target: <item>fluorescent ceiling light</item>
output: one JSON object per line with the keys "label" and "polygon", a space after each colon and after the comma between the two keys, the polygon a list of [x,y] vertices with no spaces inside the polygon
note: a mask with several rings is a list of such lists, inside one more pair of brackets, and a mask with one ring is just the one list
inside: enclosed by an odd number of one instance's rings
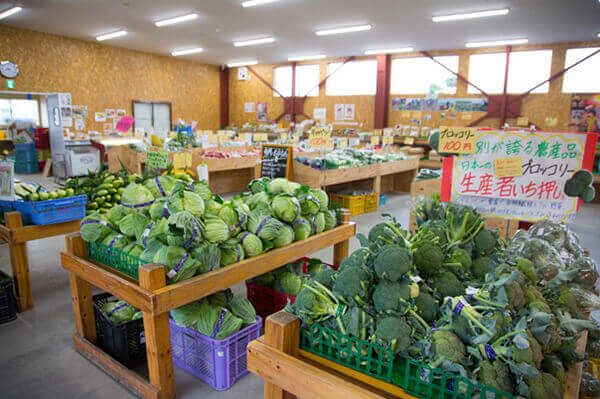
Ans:
{"label": "fluorescent ceiling light", "polygon": [[197,47],[199,48],[194,48],[181,50],[173,51],[171,53],[172,56],[179,56],[197,53],[199,53],[203,51],[203,48],[201,48]]}
{"label": "fluorescent ceiling light", "polygon": [[279,1],[277,0],[249,0],[241,3],[242,7],[246,8],[249,7],[258,6],[274,2]]}
{"label": "fluorescent ceiling light", "polygon": [[245,61],[239,62],[229,63],[226,65],[230,68],[246,66],[259,64],[258,63],[258,61],[254,60],[250,61]]}
{"label": "fluorescent ceiling light", "polygon": [[289,56],[288,61],[292,62],[295,61],[303,61],[310,60],[323,59],[327,56],[324,54],[320,54],[318,55],[312,55],[304,56],[290,57]]}
{"label": "fluorescent ceiling light", "polygon": [[385,49],[381,49],[367,50],[363,53],[366,55],[385,54],[411,52],[414,50],[412,47],[405,47],[403,48]]}
{"label": "fluorescent ceiling light", "polygon": [[155,22],[155,25],[158,27],[166,26],[175,24],[187,21],[193,20],[198,18],[198,14],[194,13],[190,13],[190,14],[180,16]]}
{"label": "fluorescent ceiling light", "polygon": [[432,18],[433,22],[442,22],[460,20],[481,18],[488,17],[496,16],[505,15],[509,13],[509,8],[493,10],[488,11],[484,11],[468,13],[440,16],[433,16]]}
{"label": "fluorescent ceiling light", "polygon": [[481,42],[469,42],[464,45],[469,48],[478,47],[490,47],[504,45],[511,45],[526,44],[528,43],[528,39],[512,39],[508,40],[491,41]]}
{"label": "fluorescent ceiling light", "polygon": [[127,31],[125,30],[122,30],[118,31],[102,35],[96,37],[97,42],[98,41],[102,41],[119,37],[123,36],[127,34]]}
{"label": "fluorescent ceiling light", "polygon": [[15,14],[21,11],[23,7],[15,6],[0,12],[0,19],[3,19]]}
{"label": "fluorescent ceiling light", "polygon": [[262,44],[271,43],[275,41],[275,38],[271,37],[267,37],[267,38],[256,39],[243,41],[234,41],[233,44],[236,47],[240,47],[258,45]]}
{"label": "fluorescent ceiling light", "polygon": [[354,32],[365,31],[372,29],[372,25],[368,24],[366,25],[352,26],[350,27],[338,28],[322,30],[319,30],[314,33],[318,36],[320,36],[331,35],[338,34]]}

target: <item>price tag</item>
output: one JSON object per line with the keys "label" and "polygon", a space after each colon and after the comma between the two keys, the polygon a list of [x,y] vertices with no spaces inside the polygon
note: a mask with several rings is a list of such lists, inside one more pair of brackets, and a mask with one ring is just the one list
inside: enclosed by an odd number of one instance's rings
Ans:
{"label": "price tag", "polygon": [[173,156],[173,167],[176,169],[186,169],[191,167],[192,163],[192,154],[189,152],[183,152],[179,153],[174,153]]}
{"label": "price tag", "polygon": [[0,161],[0,199],[9,201],[13,201],[15,199],[14,186],[14,163],[10,161]]}
{"label": "price tag", "polygon": [[313,148],[333,148],[334,146],[333,141],[331,137],[331,129],[324,127],[313,127],[309,134],[308,145]]}
{"label": "price tag", "polygon": [[474,154],[476,150],[476,138],[477,128],[459,127],[440,127],[439,146],[439,152],[466,154]]}
{"label": "price tag", "polygon": [[268,141],[268,134],[264,133],[255,133],[254,136],[254,141],[260,141],[258,142]]}
{"label": "price tag", "polygon": [[521,157],[509,157],[507,158],[498,158],[494,159],[495,173],[496,177],[507,177],[522,176],[523,173],[522,168],[522,161]]}
{"label": "price tag", "polygon": [[404,144],[409,145],[413,145],[415,141],[414,137],[406,137],[404,140]]}
{"label": "price tag", "polygon": [[210,134],[209,137],[209,143],[219,143],[219,137],[213,134]]}
{"label": "price tag", "polygon": [[556,126],[557,124],[557,118],[555,117],[547,117],[545,120],[545,124],[548,126]]}
{"label": "price tag", "polygon": [[149,169],[166,169],[168,166],[168,151],[165,149],[151,146],[147,148],[146,155],[146,167]]}
{"label": "price tag", "polygon": [[422,111],[413,111],[412,114],[413,117],[416,118],[420,118],[422,115]]}
{"label": "price tag", "polygon": [[382,134],[382,130],[380,129],[375,129],[373,133],[376,136],[381,136]]}
{"label": "price tag", "polygon": [[339,141],[339,147],[342,148],[346,148],[348,145],[348,139],[346,138],[340,138]]}
{"label": "price tag", "polygon": [[518,117],[517,120],[516,124],[519,126],[527,126],[529,123],[529,121],[527,117]]}
{"label": "price tag", "polygon": [[389,136],[384,136],[382,140],[384,145],[390,145],[394,143],[393,137]]}
{"label": "price tag", "polygon": [[384,130],[383,133],[384,136],[393,136],[394,134],[395,133],[391,130]]}
{"label": "price tag", "polygon": [[283,141],[287,140],[288,136],[288,134],[286,133],[281,133],[280,136],[281,140]]}
{"label": "price tag", "polygon": [[380,137],[376,136],[371,136],[370,142],[372,146],[376,146],[379,145],[380,141]]}

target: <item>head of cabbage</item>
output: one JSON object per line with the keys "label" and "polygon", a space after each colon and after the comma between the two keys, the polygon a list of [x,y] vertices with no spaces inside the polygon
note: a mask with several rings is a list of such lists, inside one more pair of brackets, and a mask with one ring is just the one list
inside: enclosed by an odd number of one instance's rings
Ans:
{"label": "head of cabbage", "polygon": [[196,273],[200,265],[198,261],[195,259],[181,247],[171,246],[162,246],[154,256],[153,262],[164,265],[168,283],[171,284],[179,282],[193,277]]}
{"label": "head of cabbage", "polygon": [[84,241],[89,242],[100,242],[109,234],[116,231],[116,227],[110,224],[106,218],[102,215],[98,213],[93,213],[83,218],[80,224],[80,233]]}
{"label": "head of cabbage", "polygon": [[172,214],[183,211],[187,211],[195,217],[198,218],[203,218],[205,209],[204,201],[198,194],[181,188],[181,189],[174,190],[168,201],[167,205],[168,211]]}
{"label": "head of cabbage", "polygon": [[145,247],[149,241],[153,239],[157,239],[164,243],[167,243],[168,225],[168,221],[166,218],[162,218],[156,221],[152,221],[147,224],[144,229],[140,234],[136,236],[137,241],[141,243]]}
{"label": "head of cabbage", "polygon": [[137,242],[132,242],[123,248],[123,252],[124,252],[130,255],[135,258],[139,258],[139,257],[144,250],[144,247]]}
{"label": "head of cabbage", "polygon": [[115,248],[121,250],[131,243],[131,240],[125,236],[116,232],[111,232],[102,240],[102,244],[108,247],[110,253],[110,248]]}
{"label": "head of cabbage", "polygon": [[211,305],[205,301],[200,306],[200,311],[199,320],[196,326],[197,327],[197,331],[204,335],[217,340],[222,340],[234,334],[240,330],[243,323],[242,319],[235,316],[227,309]]}
{"label": "head of cabbage", "polygon": [[256,179],[251,181],[248,186],[248,190],[253,194],[267,191],[269,182],[271,181],[271,179],[267,177],[263,177],[263,178]]}
{"label": "head of cabbage", "polygon": [[149,219],[140,212],[132,212],[121,219],[118,223],[118,227],[121,232],[125,235],[131,237],[136,237],[141,235],[146,227],[149,223]]}
{"label": "head of cabbage", "polygon": [[177,182],[173,177],[164,175],[166,176],[158,176],[148,180],[146,182],[144,185],[152,194],[155,198],[168,197],[171,193]]}
{"label": "head of cabbage", "polygon": [[287,223],[292,223],[300,214],[300,205],[295,197],[287,194],[279,194],[274,197],[271,204],[271,207],[276,217],[280,220]]}
{"label": "head of cabbage", "polygon": [[312,225],[307,219],[303,217],[299,217],[293,224],[294,232],[294,237],[295,241],[303,240],[307,238],[311,235],[312,231]]}
{"label": "head of cabbage", "polygon": [[224,203],[220,196],[214,196],[213,198],[205,202],[205,214],[210,214],[216,216],[218,215],[220,210]]}
{"label": "head of cabbage", "polygon": [[205,230],[204,235],[207,240],[212,243],[221,243],[225,241],[230,238],[232,231],[231,227],[224,221],[221,218],[213,216],[207,216],[204,223],[205,225]]}
{"label": "head of cabbage", "polygon": [[120,220],[129,214],[136,211],[130,207],[126,207],[122,205],[117,205],[110,208],[106,214],[106,218],[111,225],[117,226]]}
{"label": "head of cabbage", "polygon": [[249,211],[245,205],[241,205],[234,201],[230,201],[223,204],[219,211],[218,216],[229,225],[232,229],[232,235],[236,235],[242,230],[246,228],[248,216],[247,215]]}
{"label": "head of cabbage", "polygon": [[221,253],[221,266],[224,267],[228,265],[240,262],[245,259],[245,255],[244,250],[242,246],[237,239],[230,239],[220,245]]}
{"label": "head of cabbage", "polygon": [[312,196],[316,197],[319,203],[320,207],[320,211],[324,211],[328,209],[329,200],[328,196],[326,192],[320,189],[316,188],[312,188],[308,191]]}
{"label": "head of cabbage", "polygon": [[121,196],[122,204],[124,207],[134,208],[138,210],[143,210],[151,206],[154,200],[154,197],[150,190],[139,184],[134,183],[130,183],[124,190]]}
{"label": "head of cabbage", "polygon": [[312,229],[312,235],[314,235],[319,234],[323,232],[325,228],[325,222],[324,215],[321,211],[315,215],[307,215],[307,219],[311,225]]}
{"label": "head of cabbage", "polygon": [[198,246],[192,249],[191,253],[200,263],[200,267],[197,274],[200,274],[210,272],[220,268],[221,262],[221,250],[217,244],[210,243],[205,241]]}
{"label": "head of cabbage", "polygon": [[331,210],[327,210],[320,213],[323,213],[325,225],[324,223],[324,230],[329,230],[337,226],[337,217],[335,211]]}
{"label": "head of cabbage", "polygon": [[177,246],[185,248],[192,248],[201,242],[204,232],[204,224],[196,219],[192,214],[186,211],[181,211],[171,215],[168,219],[167,243],[172,246]]}
{"label": "head of cabbage", "polygon": [[150,206],[149,211],[150,218],[153,220],[157,220],[161,218],[168,218],[170,214],[168,208],[167,209],[168,198],[159,198],[154,201],[154,203]]}
{"label": "head of cabbage", "polygon": [[272,241],[280,234],[280,230],[283,229],[283,224],[278,220],[274,218],[267,213],[260,212],[256,209],[250,213],[248,219],[248,230],[262,239],[268,241]]}
{"label": "head of cabbage", "polygon": [[207,183],[203,181],[194,181],[190,186],[191,189],[202,198],[205,202],[210,200],[212,197],[212,193]]}
{"label": "head of cabbage", "polygon": [[266,204],[270,203],[270,199],[268,194],[262,191],[257,193],[244,197],[244,200],[246,204],[250,210],[254,210],[258,205],[262,203]]}
{"label": "head of cabbage", "polygon": [[139,311],[136,308],[130,305],[126,302],[122,300],[106,303],[100,308],[109,318],[112,322],[117,324],[133,320],[133,316]]}
{"label": "head of cabbage", "polygon": [[277,248],[283,247],[291,244],[294,240],[294,230],[291,226],[287,224],[283,224],[283,228],[281,229],[279,234],[273,241],[273,245]]}
{"label": "head of cabbage", "polygon": [[248,257],[252,257],[257,256],[263,253],[264,247],[263,249],[263,244],[260,238],[254,234],[249,232],[241,232],[237,237],[242,245],[247,256]]}

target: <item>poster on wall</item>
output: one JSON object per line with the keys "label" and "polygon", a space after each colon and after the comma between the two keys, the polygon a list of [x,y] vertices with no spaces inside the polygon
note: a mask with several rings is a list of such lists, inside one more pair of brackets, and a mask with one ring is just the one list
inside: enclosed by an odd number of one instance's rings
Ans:
{"label": "poster on wall", "polygon": [[257,121],[266,122],[267,122],[267,105],[266,101],[261,103],[257,103]]}
{"label": "poster on wall", "polygon": [[74,118],[78,118],[87,119],[88,115],[88,107],[83,105],[73,105],[72,108],[72,117]]}
{"label": "poster on wall", "polygon": [[255,112],[255,103],[253,102],[246,102],[245,105],[245,112],[247,113],[251,113]]}
{"label": "poster on wall", "polygon": [[68,107],[61,107],[61,122],[63,127],[71,127],[73,126],[72,117],[72,110],[70,106]]}
{"label": "poster on wall", "polygon": [[600,94],[589,94],[587,95],[573,95],[571,101],[569,130],[576,132],[592,132],[596,133],[600,132]]}
{"label": "poster on wall", "polygon": [[95,112],[95,121],[98,122],[105,122],[106,120],[106,113],[102,112]]}
{"label": "poster on wall", "polygon": [[122,109],[118,109],[117,111],[116,109],[116,116],[114,117],[120,118],[125,117],[127,115],[126,110]]}
{"label": "poster on wall", "polygon": [[69,93],[58,93],[58,95],[59,107],[63,108],[64,107],[68,107],[70,108],[72,104],[71,99],[71,94]]}
{"label": "poster on wall", "polygon": [[326,118],[326,108],[314,108],[313,111],[313,115],[314,119],[321,120],[325,120]]}
{"label": "poster on wall", "polygon": [[355,119],[355,104],[345,104],[344,111],[344,120],[349,120],[351,121]]}
{"label": "poster on wall", "polygon": [[345,108],[344,104],[335,104],[334,113],[335,120],[338,121],[344,120],[344,116]]}
{"label": "poster on wall", "polygon": [[108,119],[112,119],[116,117],[116,110],[114,109],[105,109],[106,117]]}
{"label": "poster on wall", "polygon": [[[524,130],[500,130],[480,129],[475,132],[473,138],[475,145],[471,147],[474,153],[444,158],[441,200],[474,207],[484,216],[535,222],[544,219],[565,222],[572,221],[581,203],[580,199],[566,195],[564,189],[566,182],[580,169],[592,170],[597,134],[579,133],[531,132]],[[453,141],[449,140],[444,145],[452,145]]]}
{"label": "poster on wall", "polygon": [[0,200],[11,201],[15,200],[14,185],[14,163],[10,161],[2,161],[0,164]]}
{"label": "poster on wall", "polygon": [[84,119],[79,118],[75,118],[77,119],[74,119],[74,129],[77,130],[82,131],[80,130],[85,130],[85,124]]}

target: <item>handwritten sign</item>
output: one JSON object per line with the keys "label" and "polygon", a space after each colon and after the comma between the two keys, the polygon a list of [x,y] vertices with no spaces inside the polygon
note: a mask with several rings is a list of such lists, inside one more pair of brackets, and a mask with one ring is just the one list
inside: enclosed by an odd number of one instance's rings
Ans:
{"label": "handwritten sign", "polygon": [[286,141],[288,137],[288,134],[286,133],[282,133],[280,134],[280,138],[282,141]]}
{"label": "handwritten sign", "polygon": [[555,117],[547,117],[545,120],[545,124],[548,126],[556,126],[557,124],[557,118]]}
{"label": "handwritten sign", "polygon": [[380,129],[375,129],[373,133],[376,136],[382,136],[382,130]]}
{"label": "handwritten sign", "polygon": [[348,139],[346,138],[340,138],[339,141],[339,147],[342,148],[346,148],[348,145]]}
{"label": "handwritten sign", "polygon": [[146,155],[146,168],[151,170],[158,169],[166,169],[168,166],[168,151],[165,149],[151,146],[147,148]]}
{"label": "handwritten sign", "polygon": [[254,141],[261,142],[268,141],[268,134],[264,133],[254,133],[253,136]]}
{"label": "handwritten sign", "polygon": [[516,122],[517,126],[527,126],[529,123],[529,121],[527,117],[518,117]]}
{"label": "handwritten sign", "polygon": [[475,153],[476,148],[475,148],[477,128],[449,127],[440,127],[439,140],[439,148],[440,152],[448,153],[469,154]]}
{"label": "handwritten sign", "polygon": [[494,159],[495,175],[497,177],[507,177],[522,176],[523,172],[522,165],[522,161],[521,157],[507,157],[505,158],[498,158]]}
{"label": "handwritten sign", "polygon": [[176,169],[181,169],[183,170],[188,169],[192,167],[192,156],[191,152],[178,152],[173,154],[173,167]]}
{"label": "handwritten sign", "polygon": [[331,135],[331,129],[326,127],[314,127],[310,130],[308,142],[308,145],[313,148],[333,148],[334,144]]}
{"label": "handwritten sign", "polygon": [[394,140],[392,136],[384,136],[382,139],[383,145],[389,145],[393,144]]}
{"label": "handwritten sign", "polygon": [[415,138],[413,137],[406,137],[404,140],[404,144],[409,145],[413,145],[415,141]]}
{"label": "handwritten sign", "polygon": [[261,146],[261,155],[260,176],[263,177],[275,178],[282,177],[289,179],[293,177],[292,165],[293,157],[293,150],[292,146],[282,145],[266,144]]}
{"label": "handwritten sign", "polygon": [[118,122],[116,126],[116,130],[120,132],[126,132],[130,130],[132,125],[133,124],[135,119],[133,117],[125,116],[124,115]]}

